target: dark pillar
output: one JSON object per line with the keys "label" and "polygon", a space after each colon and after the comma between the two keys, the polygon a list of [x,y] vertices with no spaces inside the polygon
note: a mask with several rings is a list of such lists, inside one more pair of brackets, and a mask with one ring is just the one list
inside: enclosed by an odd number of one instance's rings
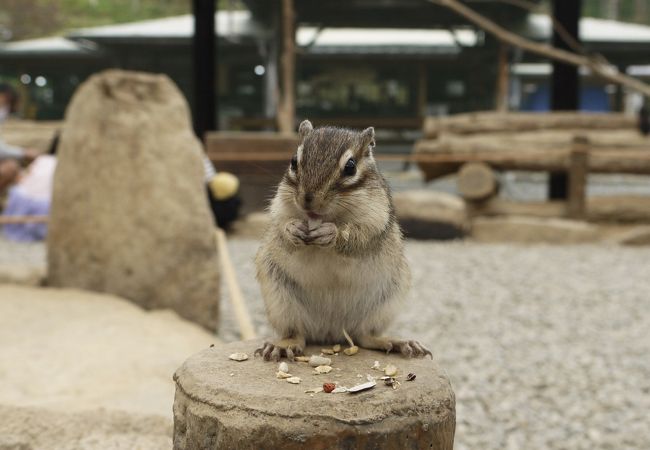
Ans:
{"label": "dark pillar", "polygon": [[215,4],[216,0],[192,0],[195,27],[192,44],[194,109],[193,114],[194,129],[197,136],[203,141],[205,131],[216,129],[217,117],[215,105],[216,100],[215,51],[215,15],[216,9]]}
{"label": "dark pillar", "polygon": [[[554,111],[578,110],[580,97],[579,69],[574,66],[561,63],[554,61],[551,88],[551,106]],[[578,32],[581,13],[582,0],[553,0],[553,15],[564,28],[575,40],[580,41]],[[567,199],[567,173],[551,173],[549,183],[549,198],[554,199]],[[573,51],[554,29],[552,45],[556,48]]]}

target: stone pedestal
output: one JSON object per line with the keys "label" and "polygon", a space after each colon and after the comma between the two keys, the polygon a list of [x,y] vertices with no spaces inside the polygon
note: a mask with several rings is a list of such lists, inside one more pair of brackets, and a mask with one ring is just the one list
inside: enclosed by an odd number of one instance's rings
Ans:
{"label": "stone pedestal", "polygon": [[[288,363],[290,374],[302,378],[300,384],[291,384],[275,377],[279,364],[251,356],[262,341],[255,340],[215,346],[190,357],[175,374],[176,394],[174,405],[174,449],[361,449],[452,449],[455,426],[455,398],[448,379],[435,362],[428,359],[407,359],[399,355],[387,355],[381,352],[361,349],[357,355],[349,356],[343,354],[328,356],[332,361],[333,370],[329,374],[316,375],[313,368],[302,362]],[[378,379],[375,388],[357,393],[305,393],[309,389],[319,388],[327,382],[350,387],[366,382],[367,375],[378,377],[384,375],[382,371],[371,369],[375,360],[382,368],[389,364],[396,365],[401,385],[394,389]],[[246,352],[250,359],[240,362],[232,361],[227,357],[234,352]],[[309,347],[304,354],[320,354],[320,347]],[[415,373],[414,381],[406,381],[407,373]]]}

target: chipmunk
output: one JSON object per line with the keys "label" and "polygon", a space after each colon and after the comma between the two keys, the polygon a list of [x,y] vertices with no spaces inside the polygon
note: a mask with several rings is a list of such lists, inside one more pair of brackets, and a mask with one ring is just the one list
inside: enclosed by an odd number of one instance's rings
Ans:
{"label": "chipmunk", "polygon": [[305,119],[299,126],[299,144],[270,205],[271,222],[256,256],[257,278],[260,283],[269,321],[281,338],[277,343],[266,342],[254,354],[278,361],[283,355],[291,360],[302,353],[306,343],[342,343],[346,330],[359,347],[387,351],[398,351],[409,357],[431,355],[429,350],[416,341],[391,338],[381,335],[395,315],[410,286],[410,270],[403,252],[402,234],[395,216],[388,184],[378,170],[372,153],[375,144],[373,127],[360,132],[330,127],[313,129],[312,123]]}

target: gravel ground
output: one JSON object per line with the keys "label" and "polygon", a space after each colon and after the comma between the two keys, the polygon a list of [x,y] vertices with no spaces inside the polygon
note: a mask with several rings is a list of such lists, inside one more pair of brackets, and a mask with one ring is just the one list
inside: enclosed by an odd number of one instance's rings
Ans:
{"label": "gravel ground", "polygon": [[[413,272],[413,288],[407,304],[390,331],[394,334],[416,338],[430,347],[451,378],[457,397],[457,422],[456,449],[650,449],[650,428],[647,421],[650,408],[650,283],[648,250],[599,246],[539,246],[483,245],[468,243],[438,243],[409,241],[406,248]],[[270,335],[259,290],[254,280],[253,258],[259,243],[253,240],[233,239],[230,243],[231,252],[251,315],[261,335]],[[18,246],[0,240],[0,262],[19,259],[26,263],[42,263],[43,246]],[[237,330],[224,292],[220,337],[226,341],[237,339]]]}
{"label": "gravel ground", "polygon": [[[456,449],[650,449],[648,414],[650,410],[650,285],[648,278],[650,263],[647,250],[598,246],[535,246],[483,245],[467,243],[433,243],[412,241],[407,243],[407,252],[413,272],[413,289],[404,310],[391,329],[391,334],[414,337],[427,344],[449,374],[457,396],[457,422]],[[253,319],[261,335],[270,335],[260,294],[254,279],[253,259],[258,243],[252,240],[232,240],[231,245],[232,256]],[[237,339],[237,332],[231,317],[228,301],[224,297],[220,335],[226,341]]]}

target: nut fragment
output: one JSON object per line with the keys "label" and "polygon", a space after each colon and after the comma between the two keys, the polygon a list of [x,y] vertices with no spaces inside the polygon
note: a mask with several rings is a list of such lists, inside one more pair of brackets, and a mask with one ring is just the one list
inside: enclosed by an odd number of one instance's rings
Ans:
{"label": "nut fragment", "polygon": [[356,354],[359,350],[358,346],[354,345],[356,346],[354,346],[344,349],[344,353],[349,356]]}
{"label": "nut fragment", "polygon": [[407,381],[412,381],[416,379],[416,374],[412,373],[409,373],[406,378]]}
{"label": "nut fragment", "polygon": [[298,356],[294,357],[294,360],[298,362],[309,362],[310,358],[311,357],[303,356]]}
{"label": "nut fragment", "polygon": [[278,371],[276,374],[276,378],[281,379],[287,379],[292,377],[292,375],[283,371]]}
{"label": "nut fragment", "polygon": [[234,353],[230,355],[229,354],[229,359],[236,361],[240,361],[239,362],[247,360],[249,358],[247,354],[245,353],[241,353],[237,352],[239,353]]}
{"label": "nut fragment", "polygon": [[323,386],[323,391],[326,393],[330,393],[336,389],[336,385],[333,383],[324,383]]}
{"label": "nut fragment", "polygon": [[325,374],[329,373],[332,369],[332,367],[327,365],[323,365],[315,367],[315,373],[318,374]]}
{"label": "nut fragment", "polygon": [[281,373],[282,372],[288,373],[289,371],[288,364],[285,362],[281,362],[278,369]]}
{"label": "nut fragment", "polygon": [[339,353],[341,350],[341,345],[339,344],[337,344],[333,346],[332,349],[335,353]]}
{"label": "nut fragment", "polygon": [[397,371],[398,371],[397,367],[391,364],[388,364],[384,369],[384,373],[388,376],[389,376],[393,377],[397,375]]}
{"label": "nut fragment", "polygon": [[321,353],[324,354],[329,355],[333,355],[335,353],[334,350],[330,349],[321,349]]}
{"label": "nut fragment", "polygon": [[328,367],[331,363],[331,359],[315,355],[312,355],[310,359],[309,360],[309,365],[313,367],[321,366],[324,365],[328,365]]}
{"label": "nut fragment", "polygon": [[301,378],[297,377],[294,376],[294,377],[287,378],[286,381],[292,384],[298,384],[301,382]]}

